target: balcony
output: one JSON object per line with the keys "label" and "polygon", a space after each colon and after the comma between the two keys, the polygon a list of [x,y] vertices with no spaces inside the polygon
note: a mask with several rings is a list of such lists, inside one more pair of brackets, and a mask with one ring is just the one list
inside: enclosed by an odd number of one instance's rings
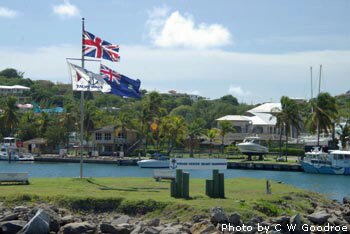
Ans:
{"label": "balcony", "polygon": [[114,143],[117,144],[127,144],[128,140],[127,142],[127,139],[123,138],[114,138]]}

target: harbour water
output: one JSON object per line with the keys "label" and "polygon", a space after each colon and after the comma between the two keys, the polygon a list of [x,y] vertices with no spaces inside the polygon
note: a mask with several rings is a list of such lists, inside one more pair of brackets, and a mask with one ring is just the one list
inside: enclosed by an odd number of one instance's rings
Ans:
{"label": "harbour water", "polygon": [[[280,181],[287,184],[293,185],[300,188],[310,190],[324,194],[331,199],[341,200],[345,196],[350,196],[350,176],[310,174],[299,172],[272,171],[250,170],[244,170],[233,169],[223,171],[225,174],[225,178],[234,178],[243,177],[263,179],[268,179],[276,181]],[[30,178],[59,177],[79,177],[79,163],[49,163],[27,162],[13,162],[9,163],[5,161],[0,161],[0,172],[28,172],[30,177]],[[152,169],[142,169],[136,166],[119,166],[111,164],[84,164],[84,176],[89,177],[152,177]],[[201,170],[194,170],[189,172],[192,178],[211,178],[211,171]]]}

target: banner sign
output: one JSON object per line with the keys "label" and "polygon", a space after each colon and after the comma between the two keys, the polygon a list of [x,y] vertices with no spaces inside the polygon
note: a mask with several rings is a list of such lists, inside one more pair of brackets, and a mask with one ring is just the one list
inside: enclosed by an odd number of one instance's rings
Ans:
{"label": "banner sign", "polygon": [[221,170],[226,170],[227,168],[227,160],[225,159],[211,159],[191,158],[173,158],[171,159],[170,160],[170,169],[193,169],[212,170],[216,169]]}

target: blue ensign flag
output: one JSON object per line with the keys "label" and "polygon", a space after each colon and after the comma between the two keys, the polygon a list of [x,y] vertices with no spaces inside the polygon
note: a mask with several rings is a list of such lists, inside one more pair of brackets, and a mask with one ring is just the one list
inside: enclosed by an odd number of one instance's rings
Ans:
{"label": "blue ensign flag", "polygon": [[138,98],[142,98],[139,90],[140,88],[141,83],[139,79],[135,80],[134,80],[115,71],[102,64],[101,63],[100,74],[105,76],[103,77],[106,81],[111,87],[111,91],[110,93],[124,97]]}

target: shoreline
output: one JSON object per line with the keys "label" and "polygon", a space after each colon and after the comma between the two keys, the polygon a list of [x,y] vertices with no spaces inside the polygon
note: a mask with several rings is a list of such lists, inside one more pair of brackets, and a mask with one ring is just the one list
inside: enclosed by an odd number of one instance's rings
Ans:
{"label": "shoreline", "polygon": [[[300,164],[288,164],[272,163],[246,162],[228,162],[227,169],[235,169],[258,170],[282,171],[298,172],[302,172],[303,170]],[[119,166],[137,166],[138,159],[96,159],[84,158],[83,161],[85,163],[108,164],[115,164]],[[66,163],[79,163],[81,158],[71,157],[67,158],[49,157],[38,157],[33,160],[36,162],[43,162]]]}

